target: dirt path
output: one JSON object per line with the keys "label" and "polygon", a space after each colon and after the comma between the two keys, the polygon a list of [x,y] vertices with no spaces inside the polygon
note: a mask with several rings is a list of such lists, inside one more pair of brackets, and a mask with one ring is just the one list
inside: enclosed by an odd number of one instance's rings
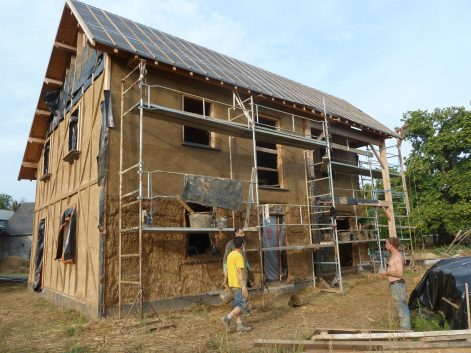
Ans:
{"label": "dirt path", "polygon": [[[245,334],[225,333],[220,322],[221,318],[230,308],[229,306],[194,305],[186,310],[160,313],[159,317],[164,323],[176,326],[152,332],[144,327],[127,329],[120,333],[121,322],[115,319],[101,320],[89,319],[74,311],[60,309],[35,295],[23,285],[0,285],[0,352],[180,352],[257,352],[252,346],[253,339],[261,338],[307,339],[315,328],[397,328],[394,318],[394,312],[386,282],[373,274],[349,275],[346,279],[345,291],[341,294],[324,292],[311,288],[304,289],[300,294],[304,302],[302,307],[294,308],[288,307],[289,294],[265,295],[265,306],[261,306],[261,296],[251,296],[252,314],[247,321],[253,328],[252,332]],[[409,270],[406,279],[409,291],[413,289],[423,272],[422,269],[416,273]],[[129,324],[139,324],[138,320],[131,318]]]}

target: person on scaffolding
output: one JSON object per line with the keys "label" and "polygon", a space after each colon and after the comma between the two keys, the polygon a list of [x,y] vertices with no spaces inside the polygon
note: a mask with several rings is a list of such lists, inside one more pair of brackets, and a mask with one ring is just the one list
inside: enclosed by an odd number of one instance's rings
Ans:
{"label": "person on scaffolding", "polygon": [[245,245],[244,229],[239,227],[235,229],[234,238],[227,242],[223,259],[224,283],[227,284],[227,260],[228,256],[235,248],[234,244],[234,240],[238,237],[243,238],[243,244],[241,253],[243,257],[244,261],[245,279],[246,277],[247,285],[250,289],[251,285],[250,278],[250,266],[247,259]]}
{"label": "person on scaffolding", "polygon": [[244,244],[243,237],[239,236],[234,238],[233,243],[235,249],[231,251],[227,257],[227,282],[233,296],[233,310],[222,318],[222,322],[228,332],[230,331],[230,324],[232,319],[236,317],[236,328],[237,332],[247,332],[251,331],[251,327],[245,326],[242,321],[242,316],[248,314],[248,290],[246,285],[245,268],[244,258],[242,254],[243,242]]}

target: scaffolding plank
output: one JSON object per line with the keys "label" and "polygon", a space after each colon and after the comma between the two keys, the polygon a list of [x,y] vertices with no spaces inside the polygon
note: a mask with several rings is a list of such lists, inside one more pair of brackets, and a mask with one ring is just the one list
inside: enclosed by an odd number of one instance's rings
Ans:
{"label": "scaffolding plank", "polygon": [[[188,112],[159,105],[150,104],[143,107],[147,117],[153,118],[200,129],[208,130],[226,135],[248,139],[252,139],[252,130],[245,125],[221,119],[213,118],[209,118],[202,115]],[[326,142],[315,140],[308,136],[300,135],[258,126],[255,129],[256,140],[260,142],[271,143],[305,149],[313,149],[317,146],[326,147]],[[136,111],[139,107],[138,103],[133,107]]]}
{"label": "scaffolding plank", "polygon": [[[326,248],[335,246],[334,242],[324,242],[326,243],[318,244],[294,245],[293,245],[274,247],[262,248],[261,251],[276,251],[280,250],[280,251],[284,250],[289,251],[297,250],[314,249]],[[260,249],[249,249],[246,251],[257,251]]]}
{"label": "scaffolding plank", "polygon": [[[200,233],[223,232],[234,232],[234,228],[202,228],[180,227],[155,227],[143,226],[143,231],[149,233]],[[257,231],[257,228],[244,228],[244,230],[248,232],[253,231]]]}

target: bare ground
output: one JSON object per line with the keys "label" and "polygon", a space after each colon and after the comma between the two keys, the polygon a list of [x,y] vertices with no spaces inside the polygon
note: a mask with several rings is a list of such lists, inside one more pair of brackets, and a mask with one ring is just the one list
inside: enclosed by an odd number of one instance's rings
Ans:
{"label": "bare ground", "polygon": [[[149,328],[157,325],[142,325],[138,319],[131,317],[125,326],[136,325],[136,327],[121,329],[123,320],[111,319],[101,320],[88,318],[75,311],[61,309],[43,299],[39,298],[22,284],[8,285],[0,284],[0,352],[189,352],[260,352],[251,346],[255,338],[300,339],[308,339],[315,329],[323,328],[386,329],[398,328],[386,281],[375,274],[364,273],[348,276],[344,281],[345,293],[331,293],[308,287],[300,293],[304,303],[302,307],[294,308],[287,306],[290,294],[264,294],[264,306],[261,295],[251,294],[252,315],[246,321],[254,330],[247,334],[225,333],[221,324],[221,317],[231,309],[229,305],[213,306],[196,304],[185,310],[159,313],[158,317],[147,318],[152,321],[160,320],[158,325],[174,325],[149,332]],[[412,270],[407,270],[406,279],[408,290],[412,290],[420,279],[424,269],[417,268]]]}

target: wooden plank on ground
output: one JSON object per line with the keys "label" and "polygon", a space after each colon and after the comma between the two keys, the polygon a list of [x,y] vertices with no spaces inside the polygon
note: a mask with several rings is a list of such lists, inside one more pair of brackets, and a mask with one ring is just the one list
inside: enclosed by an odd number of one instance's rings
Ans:
{"label": "wooden plank on ground", "polygon": [[435,331],[411,332],[401,332],[379,333],[372,333],[350,334],[329,334],[315,337],[320,339],[327,340],[325,339],[338,340],[356,340],[389,339],[399,339],[414,338],[427,337],[446,336],[451,338],[456,335],[460,335],[465,334],[471,335],[471,329],[466,329],[464,330]]}
{"label": "wooden plank on ground", "polygon": [[437,342],[421,342],[405,340],[406,341],[381,341],[377,342],[361,341],[350,341],[346,342],[332,341],[327,341],[323,342],[319,341],[299,340],[285,340],[257,339],[253,342],[255,347],[264,347],[272,349],[293,349],[297,350],[302,349],[305,351],[314,350],[315,352],[324,351],[332,352],[367,351],[377,352],[378,350],[382,351],[419,352],[459,352],[460,350],[470,352],[471,350],[471,342],[467,341],[454,341],[451,336],[449,341]]}

